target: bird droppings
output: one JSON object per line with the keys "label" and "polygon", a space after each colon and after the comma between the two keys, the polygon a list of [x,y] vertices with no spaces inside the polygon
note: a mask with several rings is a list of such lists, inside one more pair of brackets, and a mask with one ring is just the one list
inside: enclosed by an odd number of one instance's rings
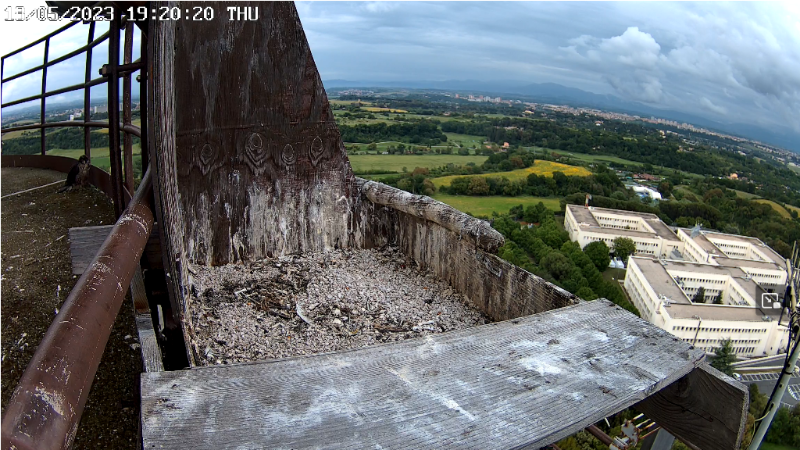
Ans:
{"label": "bird droppings", "polygon": [[199,365],[212,365],[278,358],[351,349],[461,329],[486,323],[487,319],[463,296],[427,271],[421,271],[394,248],[387,247],[379,250],[336,250],[331,252],[263,259],[249,264],[231,264],[217,267],[193,266],[190,287],[192,298],[189,308],[193,351]]}

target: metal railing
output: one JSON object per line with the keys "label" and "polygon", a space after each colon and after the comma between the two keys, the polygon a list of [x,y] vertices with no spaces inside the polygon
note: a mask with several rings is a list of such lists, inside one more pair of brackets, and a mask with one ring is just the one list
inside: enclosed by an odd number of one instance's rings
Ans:
{"label": "metal railing", "polygon": [[[123,9],[119,8],[109,22],[109,30],[95,38],[96,22],[88,22],[87,44],[54,59],[49,59],[51,40],[80,22],[72,22],[45,36],[3,56],[0,71],[1,85],[40,71],[42,76],[41,90],[39,94],[2,103],[0,107],[4,108],[36,100],[40,100],[40,122],[36,124],[11,127],[2,129],[2,133],[36,129],[41,129],[40,154],[46,156],[47,144],[46,129],[57,127],[83,127],[84,154],[91,159],[91,128],[107,128],[109,132],[109,148],[111,187],[111,197],[114,204],[116,218],[120,216],[126,204],[126,200],[133,192],[135,183],[133,167],[133,136],[139,137],[141,144],[142,172],[146,170],[148,163],[146,147],[146,125],[144,120],[141,127],[132,125],[131,88],[131,75],[146,66],[146,53],[145,32],[141,33],[142,58],[131,62],[134,36],[133,29],[134,24],[121,16]],[[63,121],[46,123],[47,98],[79,90],[84,90],[82,121]],[[47,91],[47,69],[83,53],[86,55],[84,82]],[[44,47],[42,64],[22,70],[6,77],[5,64],[7,59],[42,43]],[[108,122],[92,121],[90,113],[91,103],[91,88],[106,83],[108,87]],[[99,77],[92,79],[92,57],[94,48],[108,40],[108,62],[101,68]],[[123,79],[122,98],[122,121],[119,112],[119,77]],[[120,33],[123,29],[124,36],[123,64],[119,64],[120,50]],[[140,110],[144,113],[146,109],[146,96],[140,94]],[[120,147],[120,132],[124,133],[122,153]],[[137,79],[144,84],[145,78],[142,74]]]}
{"label": "metal railing", "polygon": [[[74,440],[92,383],[114,323],[135,272],[141,269],[139,262],[153,227],[152,184],[147,155],[146,70],[139,77],[143,87],[141,96],[142,128],[132,125],[131,96],[131,74],[146,67],[146,32],[142,30],[142,59],[132,62],[133,24],[118,16],[124,11],[118,7],[107,33],[94,38],[95,24],[89,23],[87,44],[53,60],[48,59],[50,39],[75,25],[71,23],[46,36],[2,57],[3,67],[7,58],[44,42],[43,63],[10,76],[0,75],[2,84],[42,70],[41,94],[3,103],[4,107],[40,100],[40,123],[3,129],[2,133],[35,129],[41,129],[41,155],[3,156],[3,163],[26,165],[64,171],[73,164],[68,158],[46,155],[46,129],[56,127],[83,127],[84,153],[91,157],[91,128],[108,128],[111,175],[100,179],[100,184],[110,182],[111,186],[98,186],[97,168],[91,167],[90,180],[112,198],[118,220],[92,262],[71,291],[38,347],[15,389],[2,418],[2,449],[50,449],[69,448]],[[46,99],[52,95],[84,89],[84,112],[82,121],[46,122]],[[47,91],[47,68],[82,53],[86,53],[85,83]],[[108,122],[92,121],[89,114],[91,86],[108,83]],[[105,40],[109,41],[109,58],[98,78],[91,78],[92,49]],[[134,183],[132,151],[133,135],[141,140],[143,178],[132,198]],[[123,64],[119,64],[120,33],[123,29],[125,33]],[[121,76],[123,80],[122,97],[122,117],[120,122],[118,81]],[[124,169],[120,149],[120,132],[124,133]]]}

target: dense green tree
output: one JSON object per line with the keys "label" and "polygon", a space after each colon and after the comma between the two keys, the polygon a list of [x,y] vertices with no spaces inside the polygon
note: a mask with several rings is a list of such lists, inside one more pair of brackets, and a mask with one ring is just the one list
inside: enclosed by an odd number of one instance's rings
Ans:
{"label": "dense green tree", "polygon": [[541,260],[541,266],[557,279],[561,279],[566,277],[574,266],[570,260],[566,256],[559,252],[551,252]]}
{"label": "dense green tree", "polygon": [[736,358],[730,338],[722,341],[720,346],[714,349],[714,356],[711,362],[711,366],[724,373],[732,377],[734,372],[731,364],[736,361]]}
{"label": "dense green tree", "polygon": [[702,287],[699,287],[697,291],[691,300],[694,303],[705,303],[705,288],[701,286]]}
{"label": "dense green tree", "polygon": [[590,243],[584,247],[584,252],[591,260],[599,272],[606,271],[610,263],[609,247],[602,241],[596,241]]}
{"label": "dense green tree", "polygon": [[618,237],[613,240],[614,247],[613,249],[616,257],[627,263],[628,257],[633,254],[636,250],[636,245],[632,239],[625,237]]}
{"label": "dense green tree", "polygon": [[597,296],[592,290],[592,289],[587,286],[584,286],[577,290],[578,291],[574,294],[581,298],[585,300],[593,300],[597,298]]}

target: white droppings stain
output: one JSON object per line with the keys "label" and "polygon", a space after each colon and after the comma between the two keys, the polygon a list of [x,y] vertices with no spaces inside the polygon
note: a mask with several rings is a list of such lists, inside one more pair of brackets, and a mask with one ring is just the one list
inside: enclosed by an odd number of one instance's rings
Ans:
{"label": "white droppings stain", "polygon": [[562,372],[561,368],[557,367],[546,362],[538,358],[534,357],[528,357],[520,360],[519,363],[527,370],[531,370],[536,371],[543,376],[547,374],[559,374]]}
{"label": "white droppings stain", "polygon": [[602,332],[598,331],[598,332],[593,333],[593,337],[597,340],[602,341],[600,342],[605,342],[609,341],[609,337],[608,337],[607,333]]}
{"label": "white droppings stain", "polygon": [[41,387],[36,387],[36,395],[44,402],[55,412],[63,417],[66,417],[65,408],[64,410],[65,403],[65,399],[63,394],[59,392],[52,392],[45,389]]}
{"label": "white droppings stain", "polygon": [[391,373],[407,384],[415,391],[428,396],[436,400],[449,409],[457,411],[472,422],[476,417],[464,409],[454,400],[447,397],[437,392],[432,392],[422,389],[413,382],[409,377],[407,373],[408,369],[404,367],[398,371],[391,369],[386,369]]}

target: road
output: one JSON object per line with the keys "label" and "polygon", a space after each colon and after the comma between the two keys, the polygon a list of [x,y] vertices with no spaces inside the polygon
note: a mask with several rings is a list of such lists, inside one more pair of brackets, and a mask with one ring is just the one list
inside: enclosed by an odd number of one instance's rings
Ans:
{"label": "road", "polygon": [[[760,393],[770,396],[779,377],[779,373],[759,373],[741,374],[741,382],[747,385],[753,384],[757,385]],[[800,377],[794,376],[790,378],[787,390],[782,399],[782,405],[791,408],[798,403],[800,403]]]}

